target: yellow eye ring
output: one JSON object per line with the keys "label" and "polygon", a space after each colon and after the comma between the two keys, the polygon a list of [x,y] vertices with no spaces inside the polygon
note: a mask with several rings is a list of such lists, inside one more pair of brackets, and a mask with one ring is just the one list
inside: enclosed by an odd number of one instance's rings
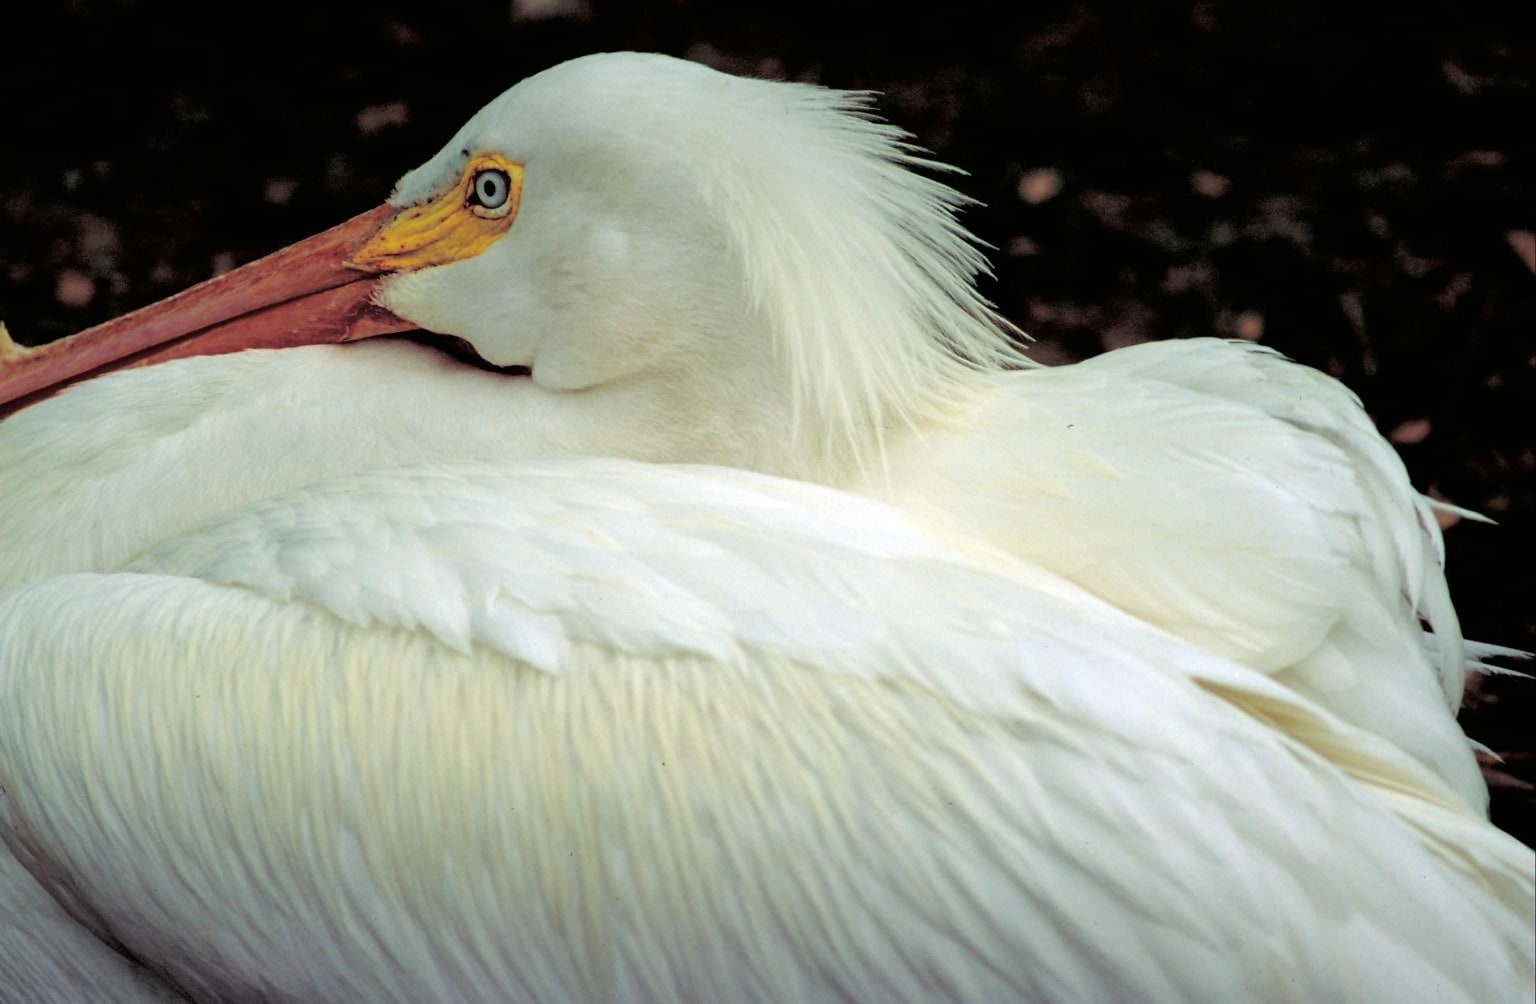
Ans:
{"label": "yellow eye ring", "polygon": [[457,186],[462,198],[462,206],[483,219],[494,220],[515,216],[519,205],[523,178],[523,166],[494,153],[481,153],[470,159],[463,169]]}
{"label": "yellow eye ring", "polygon": [[506,233],[512,225],[520,203],[524,167],[494,153],[482,153],[468,160],[456,183],[428,202],[408,207],[395,216],[359,248],[348,261],[350,267],[372,271],[405,271],[460,261],[479,254]]}

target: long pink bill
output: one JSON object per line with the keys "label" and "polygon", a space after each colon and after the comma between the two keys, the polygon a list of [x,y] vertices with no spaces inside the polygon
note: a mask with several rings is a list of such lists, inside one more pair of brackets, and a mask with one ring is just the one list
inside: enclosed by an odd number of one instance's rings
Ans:
{"label": "long pink bill", "polygon": [[310,344],[343,342],[409,330],[417,327],[371,302],[377,273],[346,264],[352,253],[397,212],[387,204],[362,214],[327,231],[158,302],[34,350],[0,341],[0,418],[75,383],[115,370],[191,356],[230,353],[252,348],[281,348]]}

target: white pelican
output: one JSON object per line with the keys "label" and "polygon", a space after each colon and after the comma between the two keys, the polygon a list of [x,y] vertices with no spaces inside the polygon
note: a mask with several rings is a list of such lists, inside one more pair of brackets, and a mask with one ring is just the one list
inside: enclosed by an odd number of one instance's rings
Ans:
{"label": "white pelican", "polygon": [[[83,924],[103,940],[72,945],[25,990],[134,958],[193,997],[376,997],[386,977],[406,1000],[493,987],[559,995],[643,996],[672,987],[683,996],[818,991],[885,998],[883,991],[983,999],[1006,986],[1025,997],[1229,999],[1296,979],[1314,960],[1324,975],[1299,997],[1329,997],[1358,978],[1360,1000],[1397,985],[1347,973],[1326,945],[1375,943],[1383,980],[1466,990],[1526,986],[1530,856],[1480,820],[1487,797],[1450,708],[1459,690],[1460,642],[1437,556],[1439,534],[1400,464],[1344,389],[1260,349],[1209,342],[1128,349],[1069,369],[1031,370],[970,281],[984,263],[954,219],[955,192],[916,173],[902,134],[869,118],[862,97],[789,84],[730,78],[690,64],[634,54],[577,59],[514,86],[399,185],[388,207],[1,373],[5,399],[127,362],[422,328],[465,341],[486,366],[467,365],[405,341],[188,359],[107,376],[26,408],[0,424],[0,587],[6,596],[8,708],[0,745],[11,831],[4,891],[40,918],[34,930]],[[510,687],[547,687],[534,644],[568,636],[609,644],[602,660],[667,662],[639,641],[677,642],[658,580],[612,551],[590,566],[538,560],[555,602],[508,627],[472,602],[495,575],[468,560],[488,556],[448,546],[452,562],[411,549],[418,524],[390,510],[369,523],[378,536],[311,539],[309,508],[344,519],[344,486],[240,508],[336,476],[408,463],[609,456],[707,462],[815,480],[900,503],[912,517],[812,489],[716,474],[742,491],[790,495],[780,519],[741,523],[774,540],[732,541],[726,565],[759,584],[766,552],[825,523],[827,570],[765,577],[796,588],[749,602],[718,572],[721,609],[689,607],[733,643],[709,653],[731,678],[778,673],[789,656],[748,629],[774,620],[820,628],[795,651],[827,679],[902,679],[979,690],[943,715],[1011,708],[1017,686],[1007,659],[973,666],[959,641],[997,629],[1022,646],[1017,662],[1041,667],[1023,692],[1080,686],[1144,642],[1149,672],[1183,680],[1184,712],[1167,712],[1163,755],[1187,764],[1182,777],[1132,783],[1130,761],[1087,760],[1074,785],[1102,776],[1110,800],[1143,798],[1190,829],[1133,826],[1137,855],[1171,844],[1229,863],[1282,852],[1269,843],[1335,854],[1341,826],[1361,844],[1398,841],[1433,877],[1415,893],[1357,858],[1330,859],[1318,875],[1343,898],[1312,900],[1291,887],[1282,906],[1286,926],[1354,915],[1362,941],[1327,926],[1289,935],[1307,948],[1230,947],[1237,962],[1204,980],[1205,968],[1135,919],[1186,911],[1189,898],[1211,894],[1205,880],[1185,879],[1141,899],[1125,890],[1135,859],[1114,829],[1119,816],[1038,776],[960,791],[982,815],[1039,809],[1065,798],[1072,819],[1046,843],[1087,841],[1108,856],[1085,924],[1107,924],[1109,950],[1055,910],[1083,890],[1062,877],[1095,865],[1032,850],[1012,823],[912,810],[949,840],[949,819],[974,841],[915,892],[850,873],[795,875],[786,858],[733,863],[759,880],[777,866],[797,895],[781,902],[745,888],[648,928],[676,885],[647,885],[627,865],[657,846],[627,842],[612,866],[630,885],[570,885],[538,864],[495,885],[479,872],[436,886],[387,857],[392,825],[437,809],[443,791],[400,773],[337,822],[292,809],[268,787],[217,823],[151,818],[167,808],[165,763],[125,765],[122,777],[92,777],[90,761],[121,741],[174,761],[191,734],[160,732],[152,720],[118,728],[112,678],[142,694],[151,719],[185,668],[221,689],[243,675],[202,661],[213,648],[171,653],[162,669],[114,665],[193,635],[168,612],[194,617],[234,582],[328,633],[339,665],[372,665],[384,690],[361,714],[425,694],[393,653],[413,629],[432,660],[514,660],[497,663]],[[913,517],[948,540],[973,539],[945,558],[1018,611],[994,623],[974,606],[980,585],[954,595],[921,584],[928,567],[897,546],[888,568],[894,602],[879,629],[909,639],[890,649],[842,651],[838,616],[806,622],[801,603],[868,612],[887,593],[839,570],[864,523],[911,541]],[[629,536],[619,507],[589,529],[651,558],[662,580],[699,548],[719,550],[714,525],[732,512],[687,504],[682,489],[707,490],[658,469],[512,466],[484,477],[594,471],[608,494],[696,517],[655,554]],[[873,916],[939,898],[944,938],[979,936],[968,966],[879,941]],[[302,807],[341,806],[366,771],[407,761],[428,773],[434,750],[422,735],[363,765],[337,747]],[[1105,669],[1103,697],[1046,732],[1086,729],[1072,747],[1119,746],[1125,695],[1141,691]],[[136,615],[118,592],[161,570],[193,577],[165,598],[168,634],[127,641]],[[202,868],[160,899],[145,892],[195,856],[196,832],[250,842],[236,868],[211,844]],[[19,721],[49,721],[40,701],[107,745],[72,759]],[[436,518],[425,493],[451,483],[418,470],[366,483],[407,509]],[[1256,789],[1265,823],[1219,792],[1178,734]],[[489,924],[430,945],[381,904]],[[602,596],[631,595],[651,635],[560,590],[608,582]],[[931,760],[948,740],[922,731],[890,776],[933,783]],[[271,749],[228,754],[282,759],[298,704],[273,691]],[[1279,889],[1250,891],[1189,927],[1209,937]],[[330,881],[406,883],[357,892],[373,906],[315,906]],[[971,553],[995,546],[1052,571],[1146,623],[1119,616],[1028,565]],[[796,784],[804,797],[834,798],[806,765],[793,780],[741,774],[740,785]],[[1327,777],[1333,794],[1261,781],[1273,769]],[[496,814],[463,835],[487,862],[486,834],[526,833]],[[582,539],[554,531],[509,542],[557,556]],[[523,882],[551,883],[533,914],[506,915]],[[525,529],[541,503],[505,498],[497,516]],[[1038,755],[1030,745],[964,753],[972,765]],[[622,918],[589,902],[594,889],[635,894]],[[1408,910],[1406,902],[1455,900],[1453,925]],[[504,937],[542,932],[511,973]],[[603,810],[673,818],[638,794]],[[1484,977],[1408,957],[1485,959]],[[284,661],[250,635],[232,661]],[[895,868],[910,827],[871,845]],[[1054,904],[1023,913],[1001,877]],[[1422,615],[1441,635],[1439,668],[1425,655]],[[846,740],[888,727],[878,702]],[[488,764],[529,756],[536,745],[483,750]],[[996,951],[1060,976],[996,969]],[[731,795],[704,791],[701,812],[726,813]],[[1078,662],[1040,655],[1077,635]],[[105,646],[118,654],[76,655],[59,638]],[[89,595],[90,610],[63,613],[61,595]],[[12,923],[0,947],[39,943]],[[299,630],[256,618],[286,647]],[[698,742],[732,747],[729,721]],[[1009,939],[1059,939],[1029,956]],[[733,854],[752,827],[719,831]],[[1374,918],[1413,914],[1414,934]],[[1064,617],[1057,632],[1032,636],[1041,618]],[[800,919],[817,904],[835,913],[825,924]],[[876,800],[857,810],[883,816],[901,806]],[[319,567],[303,591],[283,576]],[[452,761],[473,755],[477,739],[452,747]],[[814,826],[799,834],[818,847],[830,834]]]}

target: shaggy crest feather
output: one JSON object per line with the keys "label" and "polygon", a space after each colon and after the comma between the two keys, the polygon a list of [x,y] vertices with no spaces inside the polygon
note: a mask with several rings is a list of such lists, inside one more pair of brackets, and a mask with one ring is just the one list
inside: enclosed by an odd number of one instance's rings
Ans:
{"label": "shaggy crest feather", "polygon": [[[731,138],[733,143],[761,148],[740,156],[705,188],[705,199],[729,225],[732,246],[741,259],[752,307],[767,323],[792,390],[792,435],[806,452],[849,453],[860,468],[880,456],[887,430],[942,421],[970,396],[962,389],[980,372],[1033,366],[1013,342],[1021,334],[976,291],[974,279],[991,270],[975,239],[955,217],[970,200],[946,184],[916,172],[956,170],[921,156],[902,130],[874,117],[872,93],[831,90],[809,85],[733,79],[733,86],[753,91],[785,112]],[[797,150],[793,158],[772,155],[781,150]]]}

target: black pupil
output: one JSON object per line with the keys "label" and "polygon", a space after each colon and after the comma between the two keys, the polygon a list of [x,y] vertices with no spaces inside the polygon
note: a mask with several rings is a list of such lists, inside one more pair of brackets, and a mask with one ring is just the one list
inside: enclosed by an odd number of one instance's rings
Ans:
{"label": "black pupil", "polygon": [[501,180],[494,172],[488,171],[481,173],[477,181],[477,194],[482,204],[499,204],[501,200],[502,187]]}

